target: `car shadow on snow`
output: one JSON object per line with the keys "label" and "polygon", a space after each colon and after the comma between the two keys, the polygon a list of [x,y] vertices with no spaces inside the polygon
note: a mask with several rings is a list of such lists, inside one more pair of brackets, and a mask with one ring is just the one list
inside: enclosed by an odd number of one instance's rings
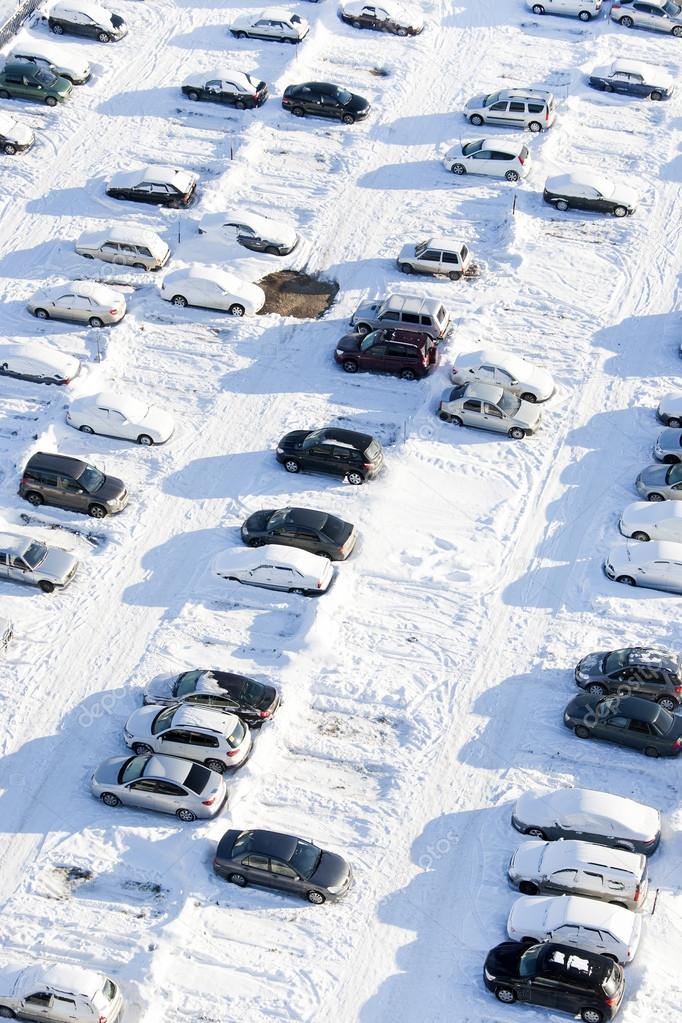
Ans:
{"label": "car shadow on snow", "polygon": [[176,87],[170,86],[151,89],[142,89],[116,93],[99,104],[95,109],[100,113],[120,117],[124,116],[139,119],[141,110],[146,118],[155,116],[167,118],[174,113],[178,102],[183,98],[179,85]]}
{"label": "car shadow on snow", "polygon": [[452,189],[452,175],[448,176],[447,172],[436,156],[434,159],[390,164],[385,164],[359,176],[356,182],[358,187],[383,190],[402,190],[414,192],[415,181],[419,181],[419,190]]}
{"label": "car shadow on snow", "polygon": [[628,317],[619,323],[599,329],[593,336],[593,345],[615,353],[605,363],[605,369],[611,375],[621,378],[631,377],[642,381],[658,375],[666,376],[679,373],[680,344],[680,330],[679,311],[675,310],[667,313]]}
{"label": "car shadow on snow", "polygon": [[[433,112],[422,114],[418,117],[401,117],[387,123],[380,123],[375,126],[373,133],[373,139],[384,143],[402,146],[413,145],[417,137],[420,144],[443,145],[443,140],[450,137],[453,133],[453,116],[451,112],[445,111],[440,113]],[[465,124],[463,118],[461,123]]]}

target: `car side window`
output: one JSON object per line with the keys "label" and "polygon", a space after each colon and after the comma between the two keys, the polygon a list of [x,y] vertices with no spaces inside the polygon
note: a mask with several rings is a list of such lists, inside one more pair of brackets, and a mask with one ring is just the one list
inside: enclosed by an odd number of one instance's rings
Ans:
{"label": "car side window", "polygon": [[188,732],[188,740],[191,745],[206,748],[219,748],[219,741],[217,737],[196,731]]}
{"label": "car side window", "polygon": [[489,416],[496,418],[503,418],[503,415],[499,408],[493,404],[486,402],[484,406],[484,413]]}
{"label": "car side window", "polygon": [[400,314],[396,311],[386,311],[380,319],[387,320],[396,321],[400,322]]}
{"label": "car side window", "polygon": [[452,264],[457,265],[461,262],[458,253],[443,252],[443,262],[447,264]]}
{"label": "car side window", "polygon": [[534,104],[528,103],[528,111],[531,113],[542,113],[544,108],[542,104]]}
{"label": "car side window", "polygon": [[486,150],[482,150],[472,155],[472,159],[479,160],[488,161],[492,159],[493,155],[490,151]]}
{"label": "car side window", "polygon": [[516,112],[525,113],[525,104],[521,102],[510,102],[509,107],[510,112]]}
{"label": "car side window", "polygon": [[608,725],[613,728],[624,729],[628,727],[629,721],[626,717],[617,715],[608,719]]}
{"label": "car side window", "polygon": [[634,733],[650,735],[651,733],[651,729],[648,723],[634,719],[632,719],[629,724],[629,731],[636,732]]}
{"label": "car side window", "polygon": [[161,794],[172,796],[184,796],[186,793],[181,787],[166,780],[159,780],[157,783],[157,792]]}
{"label": "car side window", "polygon": [[118,243],[107,242],[102,245],[102,251],[107,252],[115,252],[115,253],[119,251],[119,247]]}
{"label": "car side window", "polygon": [[158,791],[158,787],[160,783],[153,779],[140,779],[130,784],[130,790],[155,793]]}
{"label": "car side window", "polygon": [[478,400],[469,399],[464,402],[463,406],[463,410],[478,413],[481,411],[481,402]]}
{"label": "car side window", "polygon": [[550,876],[553,882],[566,886],[574,886],[577,880],[578,872],[576,869],[565,869],[556,871]]}
{"label": "car side window", "polygon": [[69,493],[80,494],[84,492],[80,485],[70,478],[61,476],[59,479],[58,485],[61,490]]}
{"label": "car side window", "polygon": [[53,997],[50,993],[44,992],[35,992],[25,997],[24,1002],[30,1005],[43,1008],[51,1007],[53,1003]]}
{"label": "car side window", "polygon": [[270,859],[270,868],[272,873],[281,876],[287,877],[291,879],[296,879],[298,876],[291,866],[275,859]]}
{"label": "car side window", "polygon": [[6,553],[2,552],[0,552],[0,565],[7,565],[8,561],[8,557]]}
{"label": "car side window", "polygon": [[[28,565],[24,562],[22,558],[18,556],[14,556],[11,560],[12,567],[19,570],[24,571],[28,570]],[[5,557],[4,555],[0,557],[0,561]]]}
{"label": "car side window", "polygon": [[262,870],[269,871],[270,867],[270,862],[268,857],[263,856],[256,854],[251,854],[240,860],[243,865]]}
{"label": "car side window", "polygon": [[167,742],[176,742],[186,744],[189,742],[188,733],[177,729],[172,729],[163,733],[161,737],[162,741]]}
{"label": "car side window", "polygon": [[492,105],[490,109],[493,111],[500,111],[498,112],[506,111],[508,106],[507,102],[499,102]]}
{"label": "car side window", "polygon": [[404,323],[415,324],[419,324],[420,318],[418,314],[404,313],[402,317]]}
{"label": "car side window", "polygon": [[420,258],[423,260],[439,262],[441,258],[441,252],[436,250],[427,249]]}

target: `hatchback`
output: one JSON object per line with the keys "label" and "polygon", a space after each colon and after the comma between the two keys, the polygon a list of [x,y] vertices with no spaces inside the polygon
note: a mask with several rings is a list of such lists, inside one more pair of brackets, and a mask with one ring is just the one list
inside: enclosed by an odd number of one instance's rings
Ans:
{"label": "hatchback", "polygon": [[354,332],[343,336],[337,343],[334,357],[347,373],[355,373],[359,370],[369,370],[394,374],[405,380],[421,379],[429,374],[438,366],[440,359],[437,345],[429,335],[406,330],[380,329],[366,334]]}
{"label": "hatchback", "polygon": [[403,7],[382,1],[380,5],[366,3],[365,0],[343,0],[337,11],[339,17],[342,21],[359,29],[372,29],[404,37],[410,35],[419,35],[423,30],[424,25],[422,16],[417,10],[407,11]]}
{"label": "hatchback", "polygon": [[502,139],[481,139],[456,146],[448,150],[443,159],[443,164],[446,169],[456,175],[474,174],[501,177],[513,183],[529,175],[531,164],[529,150],[525,144],[512,142]]}
{"label": "hatchback", "polygon": [[535,15],[550,14],[576,16],[582,21],[589,21],[600,13],[602,6],[602,0],[543,0],[539,3],[534,0],[526,0],[527,6]]}
{"label": "hatchback", "polygon": [[[651,647],[631,647],[591,653],[581,659],[575,669],[575,683],[592,696],[601,697],[613,694],[630,695],[651,699],[671,712],[682,702],[682,662],[679,657],[665,650]],[[648,508],[656,508],[657,506],[644,505]]]}
{"label": "hatchback", "polygon": [[565,726],[573,731],[578,738],[585,739],[591,738],[599,739],[637,750],[653,758],[679,755],[682,744],[682,717],[673,714],[651,701],[634,696],[611,696],[602,698],[584,693],[573,698],[566,707],[563,718]]}
{"label": "hatchback", "polygon": [[468,383],[446,389],[439,404],[439,419],[458,426],[469,426],[505,434],[514,439],[522,439],[534,433],[541,423],[542,414],[535,404],[524,401],[511,392],[500,386],[477,383]]}
{"label": "hatchback", "polygon": [[291,507],[278,509],[267,509],[255,512],[249,516],[241,526],[241,538],[249,547],[261,547],[265,545],[284,545],[302,549],[334,561],[345,561],[354,549],[357,538],[357,532],[354,526],[331,514],[310,509]]}
{"label": "hatchback", "polygon": [[604,571],[608,578],[633,587],[637,586],[655,589],[673,593],[682,593],[682,544],[668,541],[652,541],[648,543],[641,543],[637,541],[627,541],[625,545],[621,545],[610,550],[604,562]]}
{"label": "hatchback", "polygon": [[78,561],[71,553],[57,547],[52,547],[39,540],[29,537],[11,534],[0,534],[0,581],[13,581],[38,587],[43,593],[51,593],[68,585],[75,576],[78,566]]}
{"label": "hatchback", "polygon": [[237,109],[250,109],[262,106],[268,98],[268,87],[266,83],[244,72],[225,70],[221,71],[210,71],[205,74],[190,76],[181,87],[183,94],[193,101],[207,101],[235,107]]}
{"label": "hatchback", "polygon": [[463,112],[465,119],[474,125],[479,126],[485,123],[523,128],[535,133],[548,129],[552,126],[556,119],[555,98],[550,91],[520,87],[477,96],[468,101]]}
{"label": "hatchback", "polygon": [[0,375],[7,376],[48,385],[67,385],[80,373],[81,362],[76,358],[44,344],[28,343],[0,344]]}
{"label": "hatchback", "polygon": [[94,1023],[98,1020],[104,1020],[108,1023],[123,1023],[124,1003],[120,987],[104,974],[69,963],[33,965],[21,970],[14,979],[3,970],[0,994],[0,1016],[62,1023],[67,1020],[71,1023]]}
{"label": "hatchback", "polygon": [[27,463],[20,482],[19,495],[36,507],[46,504],[77,511],[86,512],[92,517],[99,518],[122,511],[128,503],[128,493],[122,480],[104,473],[94,466],[77,458],[54,453],[35,452]]}
{"label": "hatchback", "polygon": [[52,32],[58,35],[66,33],[93,38],[103,43],[120,40],[126,36],[128,31],[127,26],[123,18],[91,0],[62,0],[51,7],[48,16],[48,25]]}
{"label": "hatchback", "polygon": [[318,596],[328,591],[334,580],[334,570],[329,559],[293,547],[268,544],[256,550],[241,548],[228,549],[220,553],[214,561],[213,570],[220,579],[241,584],[308,596]]}
{"label": "hatchback", "polygon": [[547,371],[530,363],[516,355],[493,348],[458,354],[451,372],[451,379],[454,384],[463,385],[469,382],[498,385],[518,396],[522,401],[533,403],[546,401],[554,395],[556,387],[553,379]]}
{"label": "hatchback", "polygon": [[334,84],[318,82],[308,82],[297,85],[290,85],[285,88],[282,100],[282,107],[298,117],[310,115],[326,118],[337,119],[348,125],[367,118],[371,108],[369,102],[362,97]]}
{"label": "hatchback", "polygon": [[35,141],[35,135],[30,127],[17,121],[10,115],[2,111],[0,115],[0,148],[5,154],[10,155],[28,151],[33,145]]}
{"label": "hatchback", "polygon": [[640,501],[629,504],[621,514],[619,525],[620,532],[627,537],[644,542],[652,540],[671,541],[675,543],[682,543],[682,503],[675,501],[652,502],[648,501]]}
{"label": "hatchback", "polygon": [[124,295],[115,289],[99,283],[86,281],[78,281],[42,288],[36,292],[27,304],[27,310],[39,319],[44,320],[52,319],[73,322],[97,328],[118,323],[125,315],[127,306]]}
{"label": "hatchback", "polygon": [[131,757],[114,757],[103,762],[91,776],[91,791],[108,807],[130,806],[174,815],[184,822],[212,818],[221,811],[227,801],[227,790],[222,775],[193,761],[174,756],[144,754]]}
{"label": "hatchback", "polygon": [[587,172],[576,172],[547,178],[543,193],[543,200],[560,211],[571,209],[608,213],[620,218],[633,214],[637,209],[639,198],[636,192],[631,187],[613,183],[600,175]]}
{"label": "hatchback", "polygon": [[211,770],[223,774],[228,768],[233,769],[244,765],[252,750],[251,734],[247,725],[237,716],[186,703],[167,706],[147,705],[135,711],[129,718],[124,729],[124,738],[127,744],[137,755],[160,753],[200,762]]}
{"label": "hatchback", "polygon": [[57,76],[51,70],[23,62],[6,63],[0,74],[0,99],[17,98],[35,100],[52,107],[68,99],[74,88],[67,79]]}
{"label": "hatchback", "polygon": [[157,676],[146,687],[144,693],[144,703],[168,706],[172,704],[185,703],[204,707],[225,713],[236,714],[252,728],[259,727],[273,716],[280,704],[280,696],[275,688],[240,674],[209,669],[192,669],[178,674]]}
{"label": "hatchback", "polygon": [[642,62],[622,58],[614,61],[607,67],[596,68],[589,77],[588,84],[599,91],[647,98],[656,101],[670,98],[674,90],[674,79],[665,69]]}
{"label": "hatchback", "polygon": [[414,244],[406,244],[402,249],[397,259],[398,266],[401,272],[408,274],[415,273],[433,275],[444,275],[455,281],[460,279],[473,264],[469,248],[459,240],[440,237],[433,237],[425,241]]}
{"label": "hatchback", "polygon": [[628,909],[591,899],[571,895],[567,896],[522,896],[513,903],[508,919],[507,930],[510,939],[530,942],[537,941],[554,941],[580,949],[602,954],[619,963],[631,962],[636,954],[641,936],[642,917]]}
{"label": "hatchback", "polygon": [[384,467],[384,454],[380,442],[370,435],[335,427],[329,427],[312,431],[293,431],[282,437],[276,450],[276,459],[291,473],[310,471],[340,476],[353,485],[361,485],[365,480],[374,478]]}
{"label": "hatchback", "polygon": [[648,501],[659,502],[666,500],[682,500],[682,464],[668,465],[651,465],[642,470],[636,478],[635,487],[640,496]]}
{"label": "hatchback", "polygon": [[652,0],[613,0],[610,17],[620,25],[627,28],[634,27],[669,33],[677,37],[682,37],[682,5],[671,0],[661,0],[661,2],[652,2]]}
{"label": "hatchback", "polygon": [[438,300],[414,294],[391,293],[384,300],[368,300],[360,303],[351,318],[350,323],[359,334],[366,334],[377,328],[402,328],[428,335],[438,342],[446,335],[450,325],[450,314],[444,305]]}

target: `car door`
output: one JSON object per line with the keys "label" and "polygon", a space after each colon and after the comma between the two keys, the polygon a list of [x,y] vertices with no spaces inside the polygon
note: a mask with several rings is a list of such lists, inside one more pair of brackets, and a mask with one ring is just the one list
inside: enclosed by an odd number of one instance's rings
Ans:
{"label": "car door", "polygon": [[[544,937],[544,940],[549,940],[563,944],[580,947],[580,934],[581,928],[575,925],[564,924],[558,927],[552,932]],[[591,946],[583,946],[588,948]]]}
{"label": "car door", "polygon": [[68,476],[60,474],[58,477],[58,500],[61,507],[72,509],[82,510],[83,506],[87,503],[87,497],[83,489],[75,480]]}
{"label": "car door", "polygon": [[[21,557],[8,555],[4,553],[0,555],[0,578],[4,576],[14,581],[22,582],[31,584],[35,584],[34,574],[32,570]],[[4,558],[4,564],[1,562]]]}
{"label": "car door", "polygon": [[507,113],[509,105],[508,101],[499,101],[490,106],[485,115],[486,122],[487,121],[494,124],[503,124],[508,123]]}
{"label": "car door", "polygon": [[619,944],[607,930],[601,929],[594,927],[580,926],[580,936],[581,946],[595,951],[601,954],[615,955],[620,956],[622,951]]}
{"label": "car door", "polygon": [[525,127],[527,114],[526,107],[526,102],[522,100],[511,100],[508,105],[508,109],[505,121],[519,127]]}
{"label": "car door", "polygon": [[61,497],[61,492],[57,473],[45,471],[41,470],[37,480],[38,484],[37,488],[43,497],[45,503],[56,505],[60,503]]}
{"label": "car door", "polygon": [[333,473],[335,470],[335,466],[333,454],[333,445],[320,443],[304,450],[305,466],[312,471],[326,473]]}
{"label": "car door", "polygon": [[273,36],[273,22],[269,19],[261,18],[254,23],[248,31],[248,34],[254,37],[267,39]]}
{"label": "car door", "polygon": [[440,265],[443,253],[439,250],[428,248],[415,260],[417,268],[426,273],[436,274],[440,272]]}
{"label": "car door", "polygon": [[214,79],[206,82],[203,90],[205,99],[215,102],[225,102],[225,100],[221,80]]}
{"label": "car door", "polygon": [[166,731],[156,738],[156,747],[157,751],[163,754],[171,755],[181,757],[188,757],[193,759],[191,751],[190,734],[189,730],[183,729],[172,729]]}
{"label": "car door", "polygon": [[272,885],[278,889],[299,894],[303,891],[305,882],[303,880],[290,865],[276,858],[270,857],[270,866]]}
{"label": "car door", "polygon": [[466,399],[462,404],[461,408],[458,412],[462,419],[465,425],[476,427],[480,428],[483,423],[482,402],[478,399]]}
{"label": "car door", "polygon": [[553,1008],[558,1007],[558,984],[553,978],[538,974],[531,980],[530,987],[530,997],[528,1000],[533,1004]]}
{"label": "car door", "polygon": [[635,20],[638,25],[654,30],[664,31],[668,30],[669,26],[664,13],[660,7],[649,3],[641,2],[635,2],[632,8],[636,16]]}
{"label": "car door", "polygon": [[79,323],[87,323],[93,314],[92,304],[90,299],[81,295],[72,295],[69,299],[69,305],[63,308],[63,314],[62,318]]}
{"label": "car door", "polygon": [[343,108],[341,104],[334,93],[328,92],[319,92],[319,103],[320,115],[328,118],[337,119],[342,116]]}
{"label": "car door", "polygon": [[268,588],[273,588],[275,580],[273,574],[273,570],[274,566],[267,564],[262,564],[254,568],[242,576],[242,582],[251,585]]}
{"label": "car door", "polygon": [[510,422],[508,416],[504,413],[494,404],[490,402],[483,402],[482,414],[484,423],[486,428],[496,432],[507,433],[510,427]]}
{"label": "car door", "polygon": [[492,164],[492,152],[489,150],[481,150],[466,158],[466,168],[469,173],[487,175],[495,173]]}
{"label": "car door", "polygon": [[107,432],[110,436],[128,439],[137,439],[138,430],[136,426],[128,421],[125,416],[116,410],[101,410],[106,412]]}
{"label": "car door", "polygon": [[107,241],[102,245],[98,251],[99,258],[110,263],[117,263],[119,259],[119,255],[120,251],[118,243]]}
{"label": "car door", "polygon": [[293,588],[301,588],[302,584],[302,580],[299,573],[286,566],[273,565],[271,568],[270,578],[271,578],[270,588],[286,592]]}
{"label": "car door", "polygon": [[54,1002],[54,996],[49,992],[38,990],[26,996],[22,1001],[19,1015],[30,1020],[53,1020],[52,1010]]}
{"label": "car door", "polygon": [[[10,556],[7,552],[3,551],[0,554],[0,581],[4,581],[13,578],[9,571]],[[23,578],[18,581],[24,581]]]}
{"label": "car door", "polygon": [[385,370],[385,366],[387,346],[385,342],[379,341],[375,343],[372,335],[369,335],[361,342],[358,354],[358,361],[363,369],[373,371],[378,371]]}
{"label": "car door", "polygon": [[272,875],[270,869],[270,858],[259,854],[251,853],[241,859],[237,869],[247,877],[249,883],[263,886],[268,888],[273,887],[272,880]]}
{"label": "car door", "polygon": [[563,893],[567,891],[574,891],[578,877],[578,869],[562,869],[554,871],[548,875],[545,881],[542,885],[542,891],[547,894],[558,893]]}
{"label": "car door", "polygon": [[159,782],[155,779],[147,778],[141,778],[132,782],[125,786],[126,790],[125,800],[128,804],[142,808],[163,811],[163,805],[160,799],[158,789]]}

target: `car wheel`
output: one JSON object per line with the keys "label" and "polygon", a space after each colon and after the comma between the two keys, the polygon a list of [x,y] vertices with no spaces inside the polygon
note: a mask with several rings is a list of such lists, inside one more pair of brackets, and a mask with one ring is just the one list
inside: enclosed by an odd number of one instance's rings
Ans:
{"label": "car wheel", "polygon": [[581,1010],[580,1014],[581,1020],[585,1023],[602,1023],[603,1019],[602,1013],[598,1010],[590,1008]]}
{"label": "car wheel", "polygon": [[679,462],[679,458],[674,455],[667,455],[661,460],[667,464],[676,464]]}
{"label": "car wheel", "polygon": [[672,713],[676,710],[677,706],[676,702],[672,697],[663,696],[657,700],[658,705],[664,709]]}
{"label": "car wheel", "polygon": [[633,577],[625,576],[617,576],[615,581],[619,583],[634,587],[637,583]]}
{"label": "car wheel", "polygon": [[633,27],[633,20],[630,16],[626,16],[621,18],[619,24],[624,27],[629,28]]}
{"label": "car wheel", "polygon": [[342,364],[344,371],[352,374],[357,372],[358,368],[358,364],[353,360],[344,360]]}
{"label": "car wheel", "polygon": [[622,218],[627,216],[628,210],[623,206],[616,206],[613,211],[614,215],[618,218]]}
{"label": "car wheel", "polygon": [[661,493],[653,492],[647,495],[647,500],[651,502],[662,502],[665,498]]}
{"label": "car wheel", "polygon": [[359,29],[363,28],[363,27],[362,23],[356,20],[351,22],[351,25],[356,28]]}
{"label": "car wheel", "polygon": [[658,101],[662,100],[662,95],[659,91],[653,90],[650,95],[650,99],[654,101]]}
{"label": "car wheel", "polygon": [[581,11],[578,15],[580,21],[586,22],[590,20],[591,16],[590,12],[586,11]]}
{"label": "car wheel", "polygon": [[198,101],[199,99],[199,95],[196,91],[192,90],[187,93],[187,98],[192,101]]}
{"label": "car wheel", "polygon": [[574,730],[575,734],[578,738],[585,739],[590,738],[590,730],[586,726],[582,725],[577,725]]}
{"label": "car wheel", "polygon": [[41,506],[44,502],[42,495],[36,492],[30,492],[25,495],[26,500],[35,507]]}
{"label": "car wheel", "polygon": [[674,26],[676,27],[673,27],[672,32],[673,36],[677,37],[681,37],[682,35],[682,27],[678,26]]}
{"label": "car wheel", "polygon": [[226,765],[222,762],[214,759],[210,759],[205,762],[205,766],[209,769],[214,771],[219,774],[223,774],[226,769]]}
{"label": "car wheel", "polygon": [[454,163],[451,168],[451,173],[458,175],[466,175],[466,169],[464,165],[460,163]]}
{"label": "car wheel", "polygon": [[372,330],[372,328],[370,325],[363,323],[356,325],[356,330],[359,335],[364,336]]}
{"label": "car wheel", "polygon": [[228,875],[227,880],[231,883],[243,888],[247,886],[248,882],[246,877],[244,875],[237,873],[233,873]]}
{"label": "car wheel", "polygon": [[265,541],[260,538],[254,538],[248,541],[248,546],[251,548],[258,548],[264,545]]}
{"label": "car wheel", "polygon": [[284,462],[284,466],[287,472],[294,473],[300,472],[301,468],[299,462],[294,459],[288,459]]}
{"label": "car wheel", "polygon": [[565,200],[558,200],[555,204],[556,209],[562,212],[568,210],[568,202]]}
{"label": "car wheel", "polygon": [[50,107],[55,107],[57,104],[57,99],[53,96],[47,96],[45,100],[46,105]]}
{"label": "car wheel", "polygon": [[296,587],[289,590],[290,593],[297,595],[305,595],[306,591],[300,587]]}
{"label": "car wheel", "polygon": [[10,143],[6,143],[3,148],[5,155],[14,155],[16,152],[16,146]]}
{"label": "car wheel", "polygon": [[153,439],[149,435],[141,434],[137,439],[137,443],[143,446],[153,446]]}
{"label": "car wheel", "polygon": [[406,37],[408,33],[406,28],[401,27],[396,30],[396,34],[400,37]]}
{"label": "car wheel", "polygon": [[632,534],[632,538],[644,542],[650,542],[650,536],[642,531],[636,531]]}
{"label": "car wheel", "polygon": [[91,504],[88,509],[88,513],[91,517],[99,519],[106,517],[107,511],[105,507],[99,504]]}
{"label": "car wheel", "polygon": [[362,485],[364,482],[364,478],[360,472],[352,471],[347,474],[346,478],[349,484],[356,486]]}
{"label": "car wheel", "polygon": [[411,265],[406,263],[401,263],[399,266],[400,271],[405,274],[410,274],[414,271]]}
{"label": "car wheel", "polygon": [[614,91],[613,88],[610,83],[604,83],[601,87],[602,91],[609,93],[611,93]]}
{"label": "car wheel", "polygon": [[648,746],[650,747],[645,747],[644,752],[646,756],[654,759],[659,757],[659,752],[656,748]]}
{"label": "car wheel", "polygon": [[242,110],[246,109],[246,104],[241,100],[237,100],[234,105],[236,109]]}
{"label": "car wheel", "polygon": [[190,810],[185,808],[181,808],[176,811],[176,817],[180,820],[184,822],[193,822],[197,819],[195,814]]}
{"label": "car wheel", "polygon": [[97,37],[98,41],[102,43],[110,43],[110,36],[105,32],[100,32]]}
{"label": "car wheel", "polygon": [[342,122],[347,125],[355,124],[355,118],[352,114],[348,113],[342,116]]}
{"label": "car wheel", "polygon": [[682,425],[682,420],[675,417],[671,417],[667,419],[667,425],[672,428],[680,428]]}
{"label": "car wheel", "polygon": [[535,121],[531,121],[528,126],[530,131],[533,133],[540,133],[542,130],[542,126],[540,122]]}
{"label": "car wheel", "polygon": [[185,297],[181,295],[175,295],[171,300],[171,304],[182,308],[187,307],[189,303]]}
{"label": "car wheel", "polygon": [[230,315],[237,317],[243,317],[245,313],[245,309],[244,306],[238,303],[233,303],[230,307],[228,311]]}
{"label": "car wheel", "polygon": [[16,1019],[16,1015],[13,1010],[8,1007],[4,1006],[0,1006],[0,1018]]}
{"label": "car wheel", "polygon": [[90,327],[95,328],[101,328],[105,325],[101,318],[97,317],[91,317],[88,322]]}
{"label": "car wheel", "polygon": [[146,265],[138,262],[132,264],[133,268],[144,271],[147,269]]}
{"label": "car wheel", "polygon": [[0,92],[0,98],[5,99],[9,99],[11,98],[10,94],[7,90],[1,89]]}
{"label": "car wheel", "polygon": [[505,175],[506,180],[512,182],[517,182],[519,179],[519,172],[512,170],[508,170]]}
{"label": "car wheel", "polygon": [[39,587],[42,592],[48,594],[54,592],[55,587],[53,583],[48,580],[40,580]]}
{"label": "car wheel", "polygon": [[401,371],[400,376],[401,379],[409,381],[412,381],[416,379],[415,371],[409,368],[406,368]]}
{"label": "car wheel", "polygon": [[316,905],[320,905],[326,903],[326,898],[323,893],[314,890],[308,892],[306,896],[307,900],[311,903]]}
{"label": "car wheel", "polygon": [[527,829],[524,833],[528,836],[543,840],[546,840],[546,836],[542,829],[536,827],[532,827]]}
{"label": "car wheel", "polygon": [[148,744],[142,743],[134,743],[132,748],[135,754],[138,755],[153,754],[153,749]]}
{"label": "car wheel", "polygon": [[[39,308],[34,311],[34,317],[45,320],[49,319],[49,313],[45,309]],[[1,97],[1,92],[0,95]]]}
{"label": "car wheel", "polygon": [[58,24],[54,24],[56,25],[51,26],[53,33],[61,35],[64,31],[63,27]]}
{"label": "car wheel", "polygon": [[462,272],[458,271],[450,271],[447,275],[450,280],[454,282],[459,281],[462,276]]}
{"label": "car wheel", "polygon": [[305,117],[305,110],[301,106],[297,106],[292,108],[292,114],[297,117]]}
{"label": "car wheel", "polygon": [[463,421],[460,417],[456,416],[452,416],[448,415],[448,421],[452,424],[459,427],[463,427]]}
{"label": "car wheel", "polygon": [[497,987],[495,991],[495,995],[500,1002],[507,1004],[511,1004],[515,1002],[517,997],[516,993],[512,989],[503,987]]}
{"label": "car wheel", "polygon": [[512,427],[509,431],[509,436],[514,439],[518,440],[523,439],[526,435],[526,431],[519,427]]}
{"label": "car wheel", "polygon": [[525,392],[520,395],[521,400],[530,403],[536,403],[537,399],[536,395],[529,392]]}
{"label": "car wheel", "polygon": [[538,894],[538,886],[531,882],[526,881],[522,881],[519,885],[519,890],[522,894],[529,895],[534,895]]}
{"label": "car wheel", "polygon": [[274,246],[267,246],[264,251],[267,254],[275,256],[279,255],[278,249]]}
{"label": "car wheel", "polygon": [[93,428],[88,425],[83,425],[79,427],[80,432],[91,435],[94,435],[95,431],[94,432]]}
{"label": "car wheel", "polygon": [[120,805],[120,800],[114,793],[108,792],[103,792],[100,798],[102,802],[107,806],[112,807],[116,807]]}
{"label": "car wheel", "polygon": [[475,114],[470,117],[470,123],[476,126],[480,126],[484,123],[484,119],[478,114]]}
{"label": "car wheel", "polygon": [[587,688],[588,694],[599,697],[605,696],[607,692],[606,688],[602,685],[598,683],[591,683]]}

